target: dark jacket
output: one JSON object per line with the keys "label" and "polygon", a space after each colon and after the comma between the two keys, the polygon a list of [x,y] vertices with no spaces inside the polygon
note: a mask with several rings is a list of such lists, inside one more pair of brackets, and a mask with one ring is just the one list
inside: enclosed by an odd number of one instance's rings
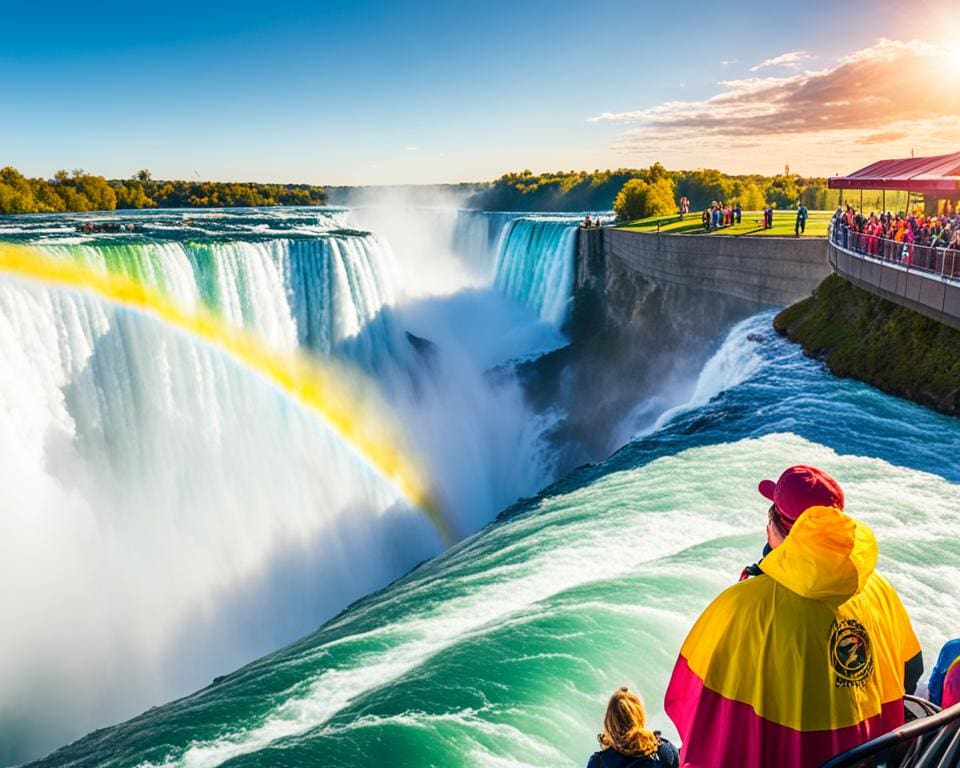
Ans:
{"label": "dark jacket", "polygon": [[602,751],[594,753],[588,761],[587,768],[679,768],[679,754],[677,748],[666,739],[661,738],[659,748],[656,753],[644,757],[624,756],[611,747]]}

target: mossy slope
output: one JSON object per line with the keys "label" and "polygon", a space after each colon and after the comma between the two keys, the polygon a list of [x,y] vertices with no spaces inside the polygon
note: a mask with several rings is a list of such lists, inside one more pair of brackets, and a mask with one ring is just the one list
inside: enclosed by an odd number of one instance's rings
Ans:
{"label": "mossy slope", "polygon": [[779,333],[801,344],[806,354],[824,361],[835,375],[864,381],[888,393],[909,399],[945,413],[960,415],[960,332],[863,290],[832,274],[820,284],[811,296],[785,309],[774,318],[774,326]]}

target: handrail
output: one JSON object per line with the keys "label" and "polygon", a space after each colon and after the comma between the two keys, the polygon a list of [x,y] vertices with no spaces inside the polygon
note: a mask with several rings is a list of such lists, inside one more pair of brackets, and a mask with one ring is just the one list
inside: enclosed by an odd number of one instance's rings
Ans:
{"label": "handrail", "polygon": [[[960,764],[960,703],[951,707],[915,720],[832,758],[822,764],[820,768],[866,768],[883,765],[892,768],[905,768],[909,766],[919,768],[954,768]],[[907,747],[907,751],[893,762],[873,763],[868,759],[883,755],[888,759],[897,747]],[[905,701],[916,703],[922,701],[906,695]],[[928,711],[934,706],[926,702],[923,708]],[[924,741],[924,737],[936,733],[934,737]]]}
{"label": "handrail", "polygon": [[960,250],[948,247],[926,246],[886,239],[853,230],[845,224],[836,227],[832,222],[828,229],[828,238],[832,245],[852,255],[895,265],[904,270],[928,274],[953,282],[960,282]]}

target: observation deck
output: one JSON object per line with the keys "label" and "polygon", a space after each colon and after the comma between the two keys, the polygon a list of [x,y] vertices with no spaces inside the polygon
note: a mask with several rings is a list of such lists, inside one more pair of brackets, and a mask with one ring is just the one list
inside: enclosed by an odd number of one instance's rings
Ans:
{"label": "observation deck", "polygon": [[954,328],[960,331],[960,251],[946,248],[933,248],[868,237],[843,227],[832,228],[829,238],[828,259],[831,267],[835,273],[861,288]]}

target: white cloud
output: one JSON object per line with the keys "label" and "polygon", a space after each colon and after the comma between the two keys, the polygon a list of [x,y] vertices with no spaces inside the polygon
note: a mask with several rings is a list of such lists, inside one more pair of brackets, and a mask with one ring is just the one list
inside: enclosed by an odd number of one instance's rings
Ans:
{"label": "white cloud", "polygon": [[779,67],[784,68],[792,68],[799,69],[804,62],[814,58],[809,52],[799,51],[788,52],[772,58],[767,59],[759,64],[749,69],[752,73],[763,69]]}
{"label": "white cloud", "polygon": [[960,92],[941,78],[951,68],[947,49],[925,43],[882,40],[871,47],[851,53],[825,69],[782,76],[755,76],[719,82],[720,93],[701,101],[672,100],[634,111],[600,114],[587,120],[621,122],[636,126],[620,137],[613,149],[642,155],[649,161],[686,155],[685,166],[715,165],[708,157],[722,157],[732,162],[744,154],[755,170],[764,152],[785,152],[815,158],[857,157],[860,152],[875,157],[882,150],[905,152],[912,146],[925,153],[957,151],[960,122]]}

